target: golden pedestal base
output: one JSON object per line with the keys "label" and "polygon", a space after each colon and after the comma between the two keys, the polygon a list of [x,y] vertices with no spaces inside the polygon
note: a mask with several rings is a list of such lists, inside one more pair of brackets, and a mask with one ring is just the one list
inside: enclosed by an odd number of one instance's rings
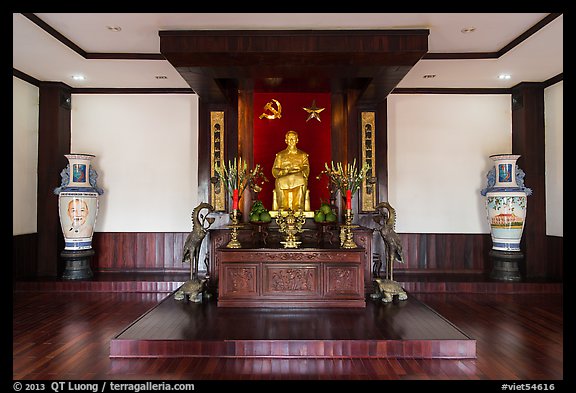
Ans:
{"label": "golden pedestal base", "polygon": [[241,244],[238,239],[238,229],[243,227],[243,225],[238,223],[239,210],[233,210],[233,211],[230,215],[231,220],[232,224],[229,224],[228,227],[232,229],[231,234],[231,239],[227,245],[225,246],[228,248],[242,248]]}
{"label": "golden pedestal base", "polygon": [[352,224],[353,216],[352,210],[346,210],[345,215],[345,223],[341,227],[340,238],[341,242],[340,244],[342,248],[349,249],[353,249],[359,246],[354,242],[352,228],[357,228],[360,226]]}
{"label": "golden pedestal base", "polygon": [[276,221],[279,227],[279,231],[285,234],[285,241],[281,242],[284,246],[284,248],[298,248],[301,243],[298,239],[297,235],[303,231],[302,226],[304,225],[306,218],[302,211],[296,212],[289,209],[277,214]]}

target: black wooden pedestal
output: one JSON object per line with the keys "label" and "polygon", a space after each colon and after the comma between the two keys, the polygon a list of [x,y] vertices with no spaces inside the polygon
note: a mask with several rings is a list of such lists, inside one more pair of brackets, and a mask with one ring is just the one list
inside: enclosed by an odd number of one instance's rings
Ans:
{"label": "black wooden pedestal", "polygon": [[489,255],[493,263],[493,267],[490,276],[490,278],[497,280],[510,281],[521,281],[521,275],[519,267],[519,263],[524,257],[523,253],[519,251],[506,251],[490,250]]}
{"label": "black wooden pedestal", "polygon": [[65,280],[82,280],[91,279],[93,275],[90,264],[92,257],[95,253],[93,249],[89,249],[85,250],[64,250],[60,255],[65,262],[65,266],[62,278]]}

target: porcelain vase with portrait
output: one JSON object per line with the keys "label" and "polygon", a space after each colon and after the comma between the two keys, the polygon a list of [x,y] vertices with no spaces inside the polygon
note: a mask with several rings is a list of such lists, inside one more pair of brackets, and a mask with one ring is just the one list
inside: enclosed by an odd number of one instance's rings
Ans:
{"label": "porcelain vase with portrait", "polygon": [[54,193],[58,195],[58,208],[61,227],[65,242],[65,250],[87,250],[92,248],[92,241],[99,205],[98,197],[103,194],[103,190],[96,185],[97,173],[91,166],[91,161],[96,156],[89,154],[65,154],[69,162],[66,168],[62,170],[61,175],[62,180],[61,186],[55,189]]}

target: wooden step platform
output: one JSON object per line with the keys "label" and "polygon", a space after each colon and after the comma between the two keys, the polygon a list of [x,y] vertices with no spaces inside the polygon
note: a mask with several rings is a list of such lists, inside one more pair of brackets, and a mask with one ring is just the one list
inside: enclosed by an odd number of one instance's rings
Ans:
{"label": "wooden step platform", "polygon": [[476,358],[476,341],[425,304],[410,296],[408,300],[385,304],[377,300],[367,299],[367,307],[362,309],[340,309],[332,308],[310,309],[234,308],[218,308],[214,299],[200,303],[177,301],[170,294],[163,301],[136,320],[110,341],[110,358],[220,357],[241,358],[418,358],[426,359],[445,358]]}

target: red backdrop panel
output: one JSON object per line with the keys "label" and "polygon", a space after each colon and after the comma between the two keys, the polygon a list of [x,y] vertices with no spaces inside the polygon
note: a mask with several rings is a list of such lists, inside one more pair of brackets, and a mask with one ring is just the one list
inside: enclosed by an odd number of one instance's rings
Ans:
{"label": "red backdrop panel", "polygon": [[[297,147],[309,154],[310,174],[308,185],[310,192],[311,209],[314,210],[320,207],[321,200],[329,201],[328,180],[324,175],[320,180],[315,179],[324,168],[324,162],[331,162],[331,126],[330,93],[262,93],[254,92],[254,132],[253,151],[254,163],[262,165],[265,175],[270,181],[264,185],[259,197],[267,209],[272,209],[272,191],[274,187],[274,178],[271,172],[276,153],[286,148],[285,135],[287,131],[293,130],[298,133],[299,141]],[[258,118],[264,111],[264,106],[273,99],[279,101],[282,107],[281,118],[277,119]],[[315,99],[316,107],[325,109],[319,114],[321,122],[313,118],[307,121],[309,114],[302,108],[311,106]]]}

